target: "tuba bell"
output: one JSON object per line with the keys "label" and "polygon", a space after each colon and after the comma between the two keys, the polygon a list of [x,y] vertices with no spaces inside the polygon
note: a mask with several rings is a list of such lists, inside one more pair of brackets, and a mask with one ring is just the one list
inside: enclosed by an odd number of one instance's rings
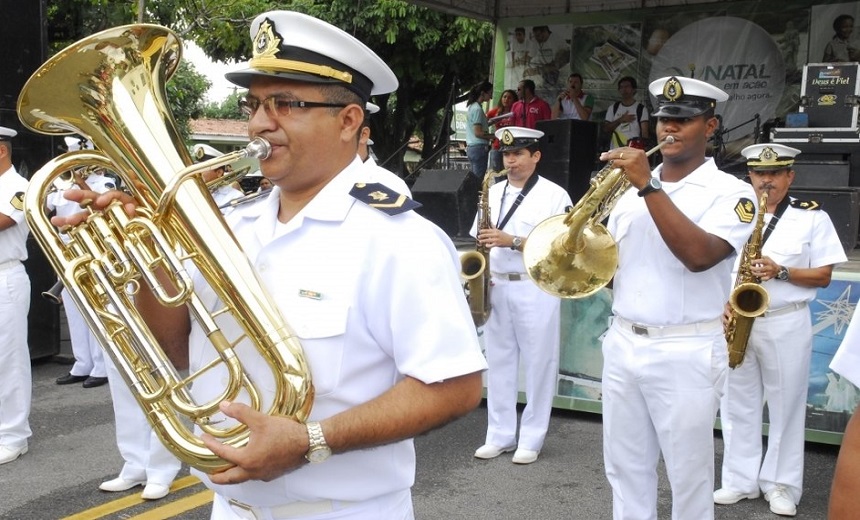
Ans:
{"label": "tuba bell", "polygon": [[[630,186],[622,168],[613,167],[611,161],[591,179],[589,189],[567,214],[550,217],[536,226],[528,236],[523,253],[524,264],[529,277],[545,292],[561,298],[575,299],[590,296],[608,284],[614,275],[618,264],[618,253],[615,241],[602,222],[608,216],[620,197]],[[650,156],[665,145],[674,142],[674,137],[668,135],[661,143],[645,153]]]}
{"label": "tuba bell", "polygon": [[[97,150],[69,152],[52,160],[32,176],[25,198],[25,214],[31,230],[92,331],[117,367],[162,443],[182,461],[209,474],[231,466],[208,449],[188,425],[192,423],[231,447],[243,447],[250,438],[245,425],[218,426],[218,403],[246,394],[250,406],[265,413],[307,420],[314,396],[309,369],[297,338],[260,282],[255,271],[228,228],[198,173],[247,157],[265,158],[271,150],[267,142],[257,139],[246,148],[194,166],[165,101],[165,83],[180,64],[181,40],[169,28],[142,24],[111,28],[86,38],[62,50],[37,70],[20,93],[17,109],[20,120],[28,129],[48,135],[79,134],[92,140]],[[117,202],[72,229],[63,229],[71,239],[66,245],[46,215],[45,198],[54,180],[68,170],[95,165],[117,173],[139,204],[136,216],[130,218]],[[164,352],[153,331],[136,311],[133,297],[145,283],[164,306],[185,305],[217,353],[215,361],[182,378]],[[236,346],[248,340],[270,368],[275,386],[273,403],[264,410],[259,393],[236,355]],[[195,402],[189,385],[204,372],[220,365],[228,372],[223,391],[208,402]],[[212,312],[206,309],[185,267],[192,262],[224,306]],[[228,337],[216,323],[216,316],[230,315],[242,328],[239,337]],[[173,275],[166,288],[156,278],[156,270]]]}

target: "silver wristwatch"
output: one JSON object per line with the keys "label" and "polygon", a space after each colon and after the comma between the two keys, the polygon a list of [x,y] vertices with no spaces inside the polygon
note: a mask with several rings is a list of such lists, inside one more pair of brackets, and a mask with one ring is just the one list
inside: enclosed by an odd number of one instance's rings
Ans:
{"label": "silver wristwatch", "polygon": [[519,250],[522,245],[523,241],[523,239],[522,238],[518,236],[514,236],[512,240],[511,250]]}
{"label": "silver wristwatch", "polygon": [[327,444],[320,424],[319,422],[308,422],[306,425],[309,438],[309,448],[304,457],[311,463],[321,463],[330,457],[332,453],[330,448]]}
{"label": "silver wristwatch", "polygon": [[789,272],[787,268],[783,266],[780,266],[778,272],[776,276],[776,279],[783,281],[787,281],[789,278]]}

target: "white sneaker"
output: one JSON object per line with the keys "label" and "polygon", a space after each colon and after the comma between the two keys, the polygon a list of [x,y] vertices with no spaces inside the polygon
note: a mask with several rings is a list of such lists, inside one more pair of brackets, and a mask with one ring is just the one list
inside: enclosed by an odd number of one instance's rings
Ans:
{"label": "white sneaker", "polygon": [[520,448],[516,450],[516,451],[511,461],[515,464],[530,464],[536,461],[538,457],[539,451],[529,450]]}
{"label": "white sneaker", "polygon": [[796,505],[788,493],[784,486],[778,485],[772,490],[765,494],[765,499],[769,502],[771,512],[778,515],[787,516],[796,516]]}
{"label": "white sneaker", "polygon": [[120,477],[118,477],[111,480],[100,483],[99,489],[103,491],[116,492],[125,491],[134,487],[147,484],[144,480],[126,480]]}
{"label": "white sneaker", "polygon": [[733,491],[725,488],[722,488],[714,491],[713,496],[714,503],[718,504],[727,505],[734,504],[744,499],[755,499],[760,496],[760,492],[757,489],[755,492],[747,494]]}
{"label": "white sneaker", "polygon": [[156,500],[160,499],[164,497],[168,494],[170,490],[169,486],[164,485],[155,483],[147,483],[141,495],[142,498],[146,500]]}
{"label": "white sneaker", "polygon": [[28,446],[26,445],[19,447],[15,447],[3,445],[0,445],[0,464],[8,463],[14,461],[22,455],[28,453]]}
{"label": "white sneaker", "polygon": [[516,446],[500,447],[490,444],[485,444],[476,450],[474,457],[481,459],[491,459],[497,457],[503,453],[512,452]]}

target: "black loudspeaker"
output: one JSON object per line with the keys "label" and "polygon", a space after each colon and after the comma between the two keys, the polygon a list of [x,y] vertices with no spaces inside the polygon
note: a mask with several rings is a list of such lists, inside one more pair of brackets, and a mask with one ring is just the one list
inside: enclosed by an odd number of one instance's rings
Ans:
{"label": "black loudspeaker", "polygon": [[478,189],[478,180],[467,170],[423,170],[412,188],[413,199],[423,204],[416,212],[433,222],[450,236],[467,237],[477,211]]}
{"label": "black loudspeaker", "polygon": [[595,122],[574,120],[546,120],[537,122],[536,129],[544,132],[544,137],[540,140],[541,159],[536,170],[541,176],[556,183],[567,190],[574,204],[587,192],[598,154],[599,124]]}
{"label": "black loudspeaker", "polygon": [[860,190],[853,188],[807,188],[790,188],[788,194],[800,200],[817,201],[821,206],[822,210],[827,212],[843,245],[846,254],[856,246],[858,237],[858,226],[860,226]]}
{"label": "black loudspeaker", "polygon": [[[7,50],[0,64],[0,125],[17,130],[18,134],[12,141],[12,160],[19,174],[28,178],[56,154],[52,138],[33,133],[23,128],[16,113],[17,100],[23,86],[29,78],[44,61],[47,47],[46,25],[44,21],[45,0],[28,0],[23,2],[10,0],[0,0],[0,9],[5,13],[15,12],[15,16],[4,16],[0,22],[0,47]],[[25,266],[31,282],[31,300],[28,320],[30,357],[34,359],[58,354],[60,350],[60,330],[59,307],[42,298],[40,293],[50,288],[57,278],[32,236],[27,241],[28,258]]]}

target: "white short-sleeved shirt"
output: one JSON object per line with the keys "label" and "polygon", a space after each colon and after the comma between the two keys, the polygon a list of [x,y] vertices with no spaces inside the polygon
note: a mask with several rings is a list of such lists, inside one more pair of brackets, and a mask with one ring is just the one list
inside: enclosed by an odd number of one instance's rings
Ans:
{"label": "white short-sleeved shirt", "polygon": [[365,168],[363,174],[366,175],[367,182],[377,182],[382,184],[401,194],[411,197],[411,191],[406,183],[402,178],[390,171],[378,165],[372,157],[368,156],[367,160],[363,162]]}
{"label": "white short-sleeved shirt", "polygon": [[[789,206],[785,211],[762,247],[762,256],[768,256],[778,264],[786,267],[813,268],[836,264],[847,261],[841,242],[828,214],[820,210],[806,210]],[[793,303],[808,302],[815,298],[818,289],[813,287],[803,287],[773,279],[765,281],[761,285],[769,292],[769,309],[778,309]],[[741,255],[735,261],[732,283],[736,280],[738,266]],[[768,226],[772,215],[766,215],[764,229]]]}
{"label": "white short-sleeved shirt", "polygon": [[[628,106],[618,101],[617,106],[619,107],[615,110],[616,104],[614,103],[608,107],[605,117],[605,121],[612,122],[625,115],[631,114],[635,117],[634,121],[620,124],[615,130],[625,138],[623,143],[618,143],[616,138],[612,138],[610,144],[611,148],[614,148],[626,145],[630,139],[641,137],[641,122],[649,122],[649,116],[648,109],[642,103],[636,102]],[[640,105],[642,107],[641,112],[641,120],[638,114]]]}
{"label": "white short-sleeved shirt", "polygon": [[16,260],[25,261],[28,256],[26,246],[26,240],[29,230],[23,211],[23,199],[29,182],[18,174],[14,166],[13,166],[0,175],[0,213],[9,217],[17,224],[0,232],[0,263]]}
{"label": "white short-sleeved shirt", "polygon": [[[618,244],[619,262],[613,285],[613,313],[631,321],[656,326],[676,325],[712,320],[721,316],[732,285],[730,279],[735,256],[730,256],[704,272],[695,273],[688,270],[671,252],[661,236],[646,206],[644,198],[637,196],[636,189],[629,189],[619,200],[609,218],[608,229]],[[739,204],[756,203],[753,188],[748,184],[717,169],[713,159],[709,159],[680,182],[663,184],[663,189],[680,211],[706,232],[725,240],[738,252],[753,231],[754,219],[744,223],[738,213]],[[662,164],[652,173],[658,177],[662,169]]]}
{"label": "white short-sleeved shirt", "polygon": [[[348,194],[356,182],[364,182],[361,159],[357,158],[286,224],[278,223],[279,189],[254,204],[239,207],[226,218],[266,289],[298,336],[311,371],[316,394],[310,420],[321,420],[378,397],[407,376],[430,383],[484,370],[486,365],[459,279],[459,257],[448,237],[436,226],[413,211],[390,216],[359,201]],[[412,439],[373,448],[332,455],[324,464],[306,465],[272,481],[223,486],[208,485],[224,496],[257,506],[273,506],[295,501],[334,500],[360,501],[412,487],[416,463]],[[272,375],[255,350],[245,342],[239,346],[239,358],[264,389],[272,389]],[[213,399],[223,388],[224,371],[220,368],[206,372],[193,386],[196,399]],[[197,325],[192,328],[190,359],[192,371],[211,357],[211,351],[202,349],[203,337]],[[217,306],[213,292],[207,288],[202,298],[209,309]],[[272,391],[264,392],[264,409],[268,409]],[[225,325],[228,338],[235,336],[235,325]],[[219,323],[231,322],[230,317],[221,317]]]}
{"label": "white short-sleeved shirt", "polygon": [[[572,204],[569,194],[558,185],[540,176],[538,180],[523,200],[520,205],[502,229],[505,233],[526,238],[533,229],[547,218],[565,213]],[[497,226],[508,212],[522,190],[512,186],[505,179],[491,186],[489,192],[489,203],[492,225]],[[522,252],[503,247],[493,247],[490,251],[491,272],[504,273],[525,273]],[[477,237],[477,213],[470,232],[473,237]]]}
{"label": "white short-sleeved shirt", "polygon": [[847,379],[855,386],[860,387],[860,310],[860,306],[855,307],[854,313],[840,345],[830,363],[829,368],[843,377]]}

